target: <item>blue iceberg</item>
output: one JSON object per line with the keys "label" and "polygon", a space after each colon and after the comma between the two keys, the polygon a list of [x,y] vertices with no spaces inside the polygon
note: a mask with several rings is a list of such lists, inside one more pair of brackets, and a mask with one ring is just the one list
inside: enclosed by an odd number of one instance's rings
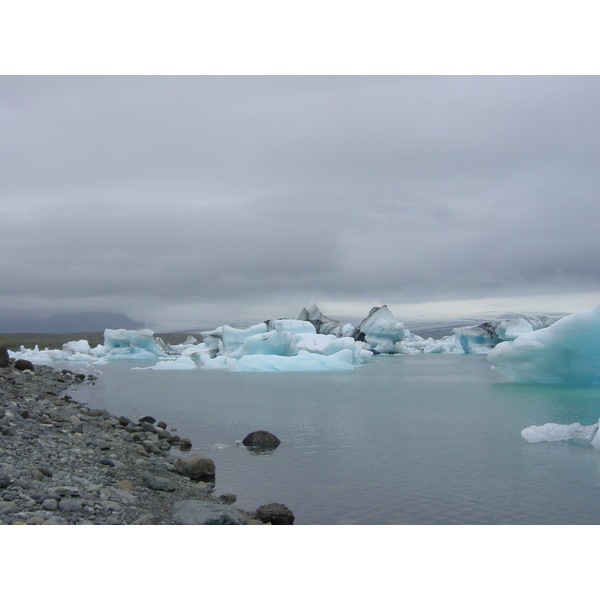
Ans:
{"label": "blue iceberg", "polygon": [[521,334],[512,341],[501,342],[488,353],[488,360],[492,363],[493,368],[510,377],[516,382],[580,386],[600,386],[600,306],[592,309],[581,311],[562,318],[546,328]]}

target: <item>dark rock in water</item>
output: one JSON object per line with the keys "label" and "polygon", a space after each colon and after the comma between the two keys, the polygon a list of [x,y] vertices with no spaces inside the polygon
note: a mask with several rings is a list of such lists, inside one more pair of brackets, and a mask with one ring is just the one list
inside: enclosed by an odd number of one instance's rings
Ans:
{"label": "dark rock in water", "polygon": [[4,345],[0,347],[0,368],[4,368],[8,366],[9,364],[9,357],[7,347]]}
{"label": "dark rock in water", "polygon": [[161,421],[156,424],[156,427],[158,427],[164,430],[168,429],[167,428],[167,424],[165,422]]}
{"label": "dark rock in water", "polygon": [[181,450],[187,450],[191,449],[192,445],[191,440],[188,438],[181,438],[179,441],[179,446]]}
{"label": "dark rock in water", "polygon": [[247,435],[242,441],[243,445],[248,446],[253,446],[276,447],[280,445],[280,440],[273,434],[267,431],[263,430],[258,430]]}
{"label": "dark rock in water", "polygon": [[259,507],[255,512],[255,518],[265,523],[270,523],[273,525],[292,525],[295,519],[292,511],[282,504],[276,503],[270,503]]}
{"label": "dark rock in water", "polygon": [[155,490],[168,491],[172,491],[176,489],[176,486],[170,481],[168,479],[156,476],[145,470],[141,475],[143,480],[149,488]]}
{"label": "dark rock in water", "polygon": [[154,424],[156,421],[156,419],[150,416],[146,416],[139,419],[140,424],[141,423],[147,423]]}
{"label": "dark rock in water", "polygon": [[215,504],[198,500],[186,500],[173,503],[172,514],[175,523],[181,525],[242,525],[246,523],[247,518],[239,511],[233,507]]}
{"label": "dark rock in water", "polygon": [[19,359],[15,361],[14,368],[20,371],[29,370],[34,371],[34,369],[33,365],[30,361],[23,359]]}
{"label": "dark rock in water", "polygon": [[215,464],[209,457],[199,454],[194,454],[188,456],[180,457],[176,462],[174,466],[176,472],[189,478],[196,481],[213,481],[215,477]]}

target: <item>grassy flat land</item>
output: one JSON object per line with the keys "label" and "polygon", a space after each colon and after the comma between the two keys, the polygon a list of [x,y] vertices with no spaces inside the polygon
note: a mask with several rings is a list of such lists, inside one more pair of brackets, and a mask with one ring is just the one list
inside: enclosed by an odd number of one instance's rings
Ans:
{"label": "grassy flat land", "polygon": [[[5,345],[10,351],[17,351],[22,344],[25,348],[33,349],[36,344],[40,349],[61,349],[64,344],[70,341],[77,341],[83,339],[87,340],[92,349],[99,344],[104,344],[104,339],[103,332],[67,333],[62,334],[32,333],[0,333],[0,346]],[[183,343],[187,338],[189,334],[185,333],[161,333],[154,336],[159,337],[165,342],[171,344],[176,344]],[[199,342],[203,340],[200,335],[194,334],[194,336]]]}

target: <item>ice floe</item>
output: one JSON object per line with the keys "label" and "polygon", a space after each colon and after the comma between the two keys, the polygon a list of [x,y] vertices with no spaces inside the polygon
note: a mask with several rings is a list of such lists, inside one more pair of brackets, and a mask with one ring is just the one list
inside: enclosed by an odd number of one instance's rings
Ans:
{"label": "ice floe", "polygon": [[563,441],[577,444],[590,445],[600,448],[600,438],[598,435],[599,424],[594,424],[584,427],[579,422],[567,425],[563,424],[550,423],[540,426],[531,426],[524,429],[521,432],[522,437],[529,443],[545,442],[558,442]]}

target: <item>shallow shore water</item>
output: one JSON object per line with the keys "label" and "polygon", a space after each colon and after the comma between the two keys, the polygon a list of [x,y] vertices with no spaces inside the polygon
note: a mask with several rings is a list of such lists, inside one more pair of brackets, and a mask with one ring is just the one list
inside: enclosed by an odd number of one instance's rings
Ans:
{"label": "shallow shore water", "polygon": [[[336,373],[236,373],[198,369],[186,371],[131,370],[144,362],[120,362],[102,366],[95,386],[79,386],[76,398],[111,413],[141,416],[146,413],[159,415],[193,441],[193,450],[211,457],[217,466],[215,495],[232,490],[237,496],[236,506],[250,511],[267,502],[282,502],[294,512],[296,525],[393,525],[600,524],[600,451],[590,446],[571,443],[528,443],[520,433],[527,427],[552,423],[592,425],[600,418],[600,397],[595,388],[514,384],[491,367],[484,355],[425,354],[414,356],[376,356],[353,371]],[[237,442],[254,429],[268,429],[283,442],[276,450],[265,453],[251,452]]]}

